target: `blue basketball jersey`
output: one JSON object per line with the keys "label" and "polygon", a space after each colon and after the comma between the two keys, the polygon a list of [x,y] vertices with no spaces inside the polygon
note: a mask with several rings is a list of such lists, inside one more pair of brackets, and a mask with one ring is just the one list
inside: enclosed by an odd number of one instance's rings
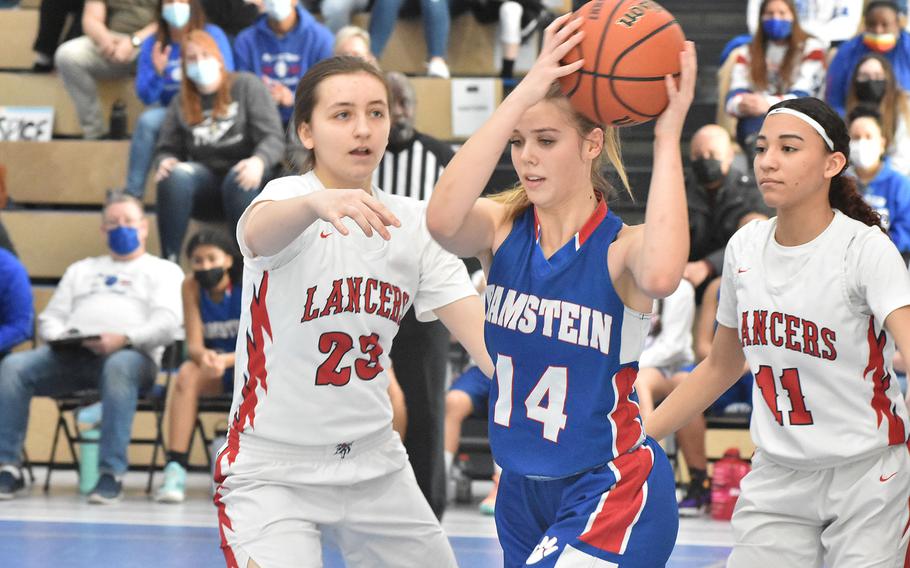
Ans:
{"label": "blue basketball jersey", "polygon": [[220,353],[226,353],[235,351],[239,325],[239,320],[241,309],[241,284],[234,284],[226,290],[221,301],[215,304],[207,290],[201,289],[200,300],[200,312],[203,324],[203,337],[205,347]]}
{"label": "blue basketball jersey", "polygon": [[602,465],[642,443],[644,434],[633,384],[637,375],[638,359],[650,326],[650,317],[625,306],[613,287],[607,264],[608,250],[623,224],[602,202],[578,234],[547,260],[539,245],[539,227],[532,207],[515,219],[511,232],[494,255],[485,296],[486,312],[485,343],[496,368],[489,401],[490,440],[495,460],[506,470],[526,476],[549,478],[565,477]]}

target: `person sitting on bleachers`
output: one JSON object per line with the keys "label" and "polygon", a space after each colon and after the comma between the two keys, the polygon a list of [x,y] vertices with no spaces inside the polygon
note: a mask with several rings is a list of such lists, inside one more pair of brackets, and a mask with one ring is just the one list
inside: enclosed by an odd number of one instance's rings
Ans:
{"label": "person sitting on bleachers", "polygon": [[[854,36],[862,21],[863,0],[799,0],[794,4],[797,8],[800,25],[807,33],[821,40],[831,47],[835,47]],[[748,0],[747,11],[747,20],[750,33],[754,35],[759,26],[761,0]]]}
{"label": "person sitting on bleachers", "polygon": [[267,89],[260,79],[248,73],[227,71],[217,43],[205,32],[198,30],[189,33],[183,44],[183,77],[179,95],[171,101],[160,133],[157,148],[157,217],[163,257],[177,259],[191,216],[206,219],[226,219],[232,233],[242,213],[272,176],[276,166],[284,154],[284,137],[278,112]]}
{"label": "person sitting on bleachers", "polygon": [[0,362],[0,499],[9,499],[25,485],[19,466],[22,447],[27,429],[30,401],[33,396],[55,396],[86,389],[98,389],[104,410],[99,443],[99,481],[89,495],[89,503],[113,503],[122,497],[122,477],[128,469],[127,449],[139,392],[153,385],[164,348],[175,340],[181,327],[180,285],[183,275],[179,266],[146,253],[148,223],[141,203],[132,196],[114,192],[104,207],[101,229],[106,238],[110,254],[80,260],[68,267],[47,307],[38,317],[39,335],[47,344],[30,351],[13,353]]}
{"label": "person sitting on bleachers", "polygon": [[216,26],[206,22],[205,15],[199,0],[162,0],[157,32],[145,40],[140,48],[135,85],[137,94],[142,102],[150,106],[138,119],[131,141],[125,191],[141,200],[145,191],[146,180],[152,161],[159,132],[169,103],[179,91],[181,80],[181,43],[188,33],[202,28],[215,40],[224,56],[225,67],[229,71],[234,71],[234,61],[230,43],[222,30]]}
{"label": "person sitting on bleachers", "polygon": [[702,287],[709,279],[722,271],[725,248],[728,240],[744,223],[756,218],[765,218],[770,211],[765,205],[744,160],[738,157],[727,131],[717,125],[709,124],[696,131],[690,142],[691,175],[687,175],[686,184],[690,231],[690,253],[684,276],[697,290],[696,298],[700,304]]}
{"label": "person sitting on bleachers", "polygon": [[262,0],[200,0],[207,16],[208,21],[218,26],[233,40],[239,32],[253,24],[259,16],[261,11]]}
{"label": "person sitting on bleachers", "polygon": [[33,334],[34,314],[33,298],[29,276],[25,267],[19,259],[10,251],[0,248],[0,361],[17,345],[32,338]]}
{"label": "person sitting on bleachers", "polygon": [[826,100],[830,106],[845,117],[846,99],[851,77],[854,73],[861,58],[868,53],[879,53],[890,62],[899,86],[902,90],[910,90],[910,33],[901,29],[898,5],[893,0],[870,0],[864,11],[864,31],[841,45],[830,65],[827,80]]}
{"label": "person sitting on bleachers", "polygon": [[500,77],[504,79],[513,79],[515,61],[518,56],[521,45],[531,37],[539,30],[543,30],[555,17],[548,9],[541,0],[484,0],[471,3],[471,10],[478,22],[485,24],[499,23],[498,36],[502,53],[500,67]]}
{"label": "person sitting on bleachers", "polygon": [[734,60],[725,106],[727,113],[737,118],[736,139],[743,148],[748,148],[761,125],[765,114],[771,105],[785,99],[818,95],[824,87],[826,50],[824,43],[806,33],[801,27],[793,0],[762,0],[760,12],[762,24],[749,44],[737,47],[730,55]]}
{"label": "person sitting on bleachers", "polygon": [[869,204],[879,213],[883,227],[905,259],[910,258],[910,178],[894,170],[885,156],[886,149],[890,142],[884,133],[881,124],[881,118],[875,110],[857,106],[848,117],[848,125],[850,137],[850,160],[853,177],[857,182],[857,188]]}
{"label": "person sitting on bleachers", "polygon": [[[42,0],[39,9],[39,24],[35,41],[32,47],[36,57],[31,71],[38,73],[46,73],[53,70],[54,56],[58,47],[61,43],[83,35],[81,21],[85,0]],[[66,35],[60,40],[69,17],[73,20],[66,30]]]}
{"label": "person sitting on bleachers", "polygon": [[[427,76],[450,79],[450,71],[446,61],[451,21],[450,3],[438,0],[420,0],[420,12],[422,19],[428,59],[427,64]],[[371,12],[369,28],[372,39],[371,49],[377,59],[381,58],[386,46],[394,31],[404,0],[374,0]]]}
{"label": "person sitting on bleachers", "polygon": [[157,28],[156,11],[157,0],[87,0],[83,9],[82,26],[85,35],[66,42],[59,47],[55,55],[55,63],[66,89],[76,109],[85,139],[100,139],[106,133],[98,94],[97,80],[129,76],[133,72],[141,43],[154,34]]}
{"label": "person sitting on bleachers", "polygon": [[344,55],[360,57],[374,63],[378,68],[378,63],[375,57],[370,50],[370,34],[365,30],[356,26],[344,26],[335,33],[333,55]]}
{"label": "person sitting on bleachers", "polygon": [[907,126],[910,122],[910,96],[898,84],[889,61],[878,53],[869,53],[861,57],[852,78],[846,100],[846,110],[847,116],[857,108],[864,107],[876,110],[880,116],[883,133],[890,143],[886,151],[889,160],[889,165],[895,170],[906,175],[910,175],[910,131]]}
{"label": "person sitting on bleachers", "polygon": [[186,248],[186,254],[192,270],[183,280],[182,290],[184,323],[188,359],[180,366],[171,397],[166,462],[163,484],[155,496],[158,502],[178,503],[184,500],[188,453],[197,413],[198,397],[233,393],[234,359],[241,307],[242,260],[231,239],[221,233],[210,230],[203,230],[191,237]]}
{"label": "person sitting on bleachers", "polygon": [[282,122],[286,127],[293,111],[294,93],[299,80],[313,64],[332,55],[334,40],[334,35],[295,0],[263,0],[265,12],[253,25],[243,30],[237,35],[234,46],[238,71],[247,71],[262,79],[281,115]]}

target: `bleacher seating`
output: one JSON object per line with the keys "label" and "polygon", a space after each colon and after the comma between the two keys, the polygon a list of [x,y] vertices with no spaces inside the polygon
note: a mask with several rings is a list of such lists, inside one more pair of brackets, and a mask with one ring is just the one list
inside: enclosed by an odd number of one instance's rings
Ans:
{"label": "bleacher seating", "polygon": [[2,38],[3,46],[0,50],[0,69],[31,69],[34,59],[32,48],[38,29],[38,10],[21,9],[4,11],[0,20],[0,38]]}

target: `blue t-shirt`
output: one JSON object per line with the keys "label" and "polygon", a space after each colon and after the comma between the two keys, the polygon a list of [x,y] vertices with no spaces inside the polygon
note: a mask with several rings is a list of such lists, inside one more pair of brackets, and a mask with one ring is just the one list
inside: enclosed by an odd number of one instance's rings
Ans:
{"label": "blue t-shirt", "polygon": [[867,186],[864,195],[866,201],[881,215],[883,224],[888,230],[890,238],[902,253],[910,252],[910,178],[892,169],[886,159],[877,175]]}
{"label": "blue t-shirt", "polygon": [[[157,104],[166,107],[179,90],[182,77],[180,43],[170,42],[171,49],[165,69],[161,76],[156,72],[152,59],[152,54],[158,34],[153,34],[141,43],[137,66],[137,72],[135,86],[138,97],[147,105]],[[205,24],[204,31],[213,37],[221,52],[225,66],[229,72],[235,70],[233,53],[229,42],[222,29],[213,24]]]}
{"label": "blue t-shirt", "polygon": [[[827,71],[827,79],[826,100],[831,107],[844,117],[847,93],[858,63],[862,56],[874,52],[864,45],[862,34],[841,44]],[[895,48],[887,53],[882,54],[892,65],[896,79],[901,89],[910,91],[910,33],[901,30]]]}
{"label": "blue t-shirt", "polygon": [[493,257],[486,293],[485,342],[496,369],[489,400],[489,435],[494,458],[505,470],[522,475],[549,478],[564,477],[600,466],[638,446],[645,439],[633,385],[638,370],[638,356],[650,326],[650,317],[625,307],[613,286],[607,263],[608,248],[622,227],[622,222],[602,204],[578,234],[547,260],[537,241],[537,227],[533,207],[515,219],[511,232]]}
{"label": "blue t-shirt", "polygon": [[34,309],[30,281],[26,269],[19,259],[6,249],[0,248],[0,355],[4,354],[20,343],[33,337]]}
{"label": "blue t-shirt", "polygon": [[203,338],[205,347],[220,353],[229,353],[234,351],[236,346],[241,308],[241,284],[234,284],[226,290],[220,302],[215,303],[207,290],[200,289],[200,312],[203,325]]}
{"label": "blue t-shirt", "polygon": [[[334,39],[328,28],[316,21],[308,11],[298,5],[297,10],[298,21],[296,26],[283,36],[279,37],[268,25],[268,17],[264,14],[251,26],[241,31],[234,41],[235,58],[238,70],[250,72],[260,77],[266,76],[281,83],[293,92],[299,80],[313,64],[332,55]],[[294,107],[279,106],[282,120],[285,124],[289,121]]]}

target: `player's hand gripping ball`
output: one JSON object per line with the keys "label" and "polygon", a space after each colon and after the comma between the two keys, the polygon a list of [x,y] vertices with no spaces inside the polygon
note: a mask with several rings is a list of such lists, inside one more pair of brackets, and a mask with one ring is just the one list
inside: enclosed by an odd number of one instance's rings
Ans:
{"label": "player's hand gripping ball", "polygon": [[581,28],[585,33],[583,40],[562,60],[561,64],[569,64],[581,58],[585,60],[582,69],[559,79],[562,89],[568,96],[573,107],[598,124],[620,127],[643,123],[658,117],[668,104],[665,75],[679,76],[680,70],[680,52],[684,49],[685,36],[674,16],[654,0],[591,0],[576,11],[576,16],[585,18]]}

